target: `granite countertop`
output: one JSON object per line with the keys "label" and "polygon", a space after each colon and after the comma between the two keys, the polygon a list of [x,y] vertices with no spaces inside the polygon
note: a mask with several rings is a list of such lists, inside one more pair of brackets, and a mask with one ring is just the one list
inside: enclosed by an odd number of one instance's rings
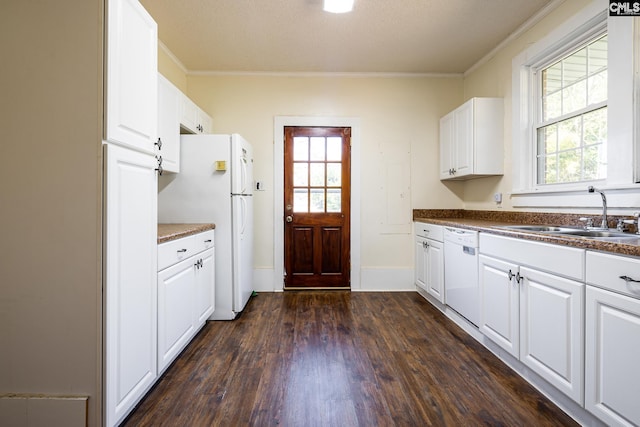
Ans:
{"label": "granite countertop", "polygon": [[215,229],[215,224],[211,223],[198,223],[196,224],[158,224],[157,240],[158,244],[163,243],[207,231]]}
{"label": "granite countertop", "polygon": [[[581,224],[578,218],[584,215],[531,213],[518,212],[478,211],[452,210],[413,210],[413,220],[446,226],[464,228],[499,235],[580,248],[633,256],[640,256],[640,235],[635,239],[627,239],[623,241],[590,239],[585,237],[549,234],[520,230],[511,230],[500,228],[501,226],[521,224],[577,226]],[[614,227],[618,217],[610,217],[610,227]]]}

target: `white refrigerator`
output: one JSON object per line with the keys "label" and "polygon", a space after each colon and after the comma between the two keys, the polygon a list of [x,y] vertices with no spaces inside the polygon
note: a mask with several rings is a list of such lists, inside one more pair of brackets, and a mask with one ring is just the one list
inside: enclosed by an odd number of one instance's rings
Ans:
{"label": "white refrigerator", "polygon": [[252,172],[253,160],[251,145],[238,134],[225,135],[181,135],[180,174],[165,174],[159,183],[158,204],[158,219],[160,223],[215,223],[215,309],[210,320],[232,320],[243,310],[253,291],[253,200],[252,196],[253,176]]}

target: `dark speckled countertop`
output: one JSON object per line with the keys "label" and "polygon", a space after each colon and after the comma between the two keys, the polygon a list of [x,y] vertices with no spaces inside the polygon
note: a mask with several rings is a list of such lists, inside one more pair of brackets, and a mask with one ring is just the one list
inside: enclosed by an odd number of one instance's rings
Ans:
{"label": "dark speckled countertop", "polygon": [[157,240],[158,244],[163,243],[206,231],[215,229],[215,224],[211,223],[201,223],[197,224],[158,224],[158,233]]}
{"label": "dark speckled countertop", "polygon": [[[581,225],[578,218],[585,215],[514,212],[486,211],[447,210],[413,210],[413,221],[418,221],[453,227],[465,228],[493,234],[561,245],[633,256],[640,256],[640,235],[635,239],[626,239],[622,241],[608,240],[607,241],[575,236],[556,235],[543,233],[499,228],[500,226],[521,224],[542,225],[577,226]],[[614,228],[618,217],[610,216],[609,226]]]}

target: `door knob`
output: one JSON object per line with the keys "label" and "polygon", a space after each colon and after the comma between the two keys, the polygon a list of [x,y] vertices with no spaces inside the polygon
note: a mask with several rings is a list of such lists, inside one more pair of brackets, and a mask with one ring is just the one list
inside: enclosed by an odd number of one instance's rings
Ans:
{"label": "door knob", "polygon": [[286,220],[289,224],[290,223],[293,221],[293,216],[289,215],[287,217],[286,215]]}

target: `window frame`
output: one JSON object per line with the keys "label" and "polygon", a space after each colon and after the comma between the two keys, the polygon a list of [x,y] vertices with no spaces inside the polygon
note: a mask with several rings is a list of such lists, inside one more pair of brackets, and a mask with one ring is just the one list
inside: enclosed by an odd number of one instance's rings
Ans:
{"label": "window frame", "polygon": [[577,51],[608,34],[605,21],[604,24],[593,28],[583,34],[578,38],[556,50],[550,55],[544,56],[536,63],[529,66],[530,79],[533,87],[533,95],[530,100],[530,107],[533,112],[531,126],[535,165],[533,169],[534,176],[531,181],[537,191],[553,188],[570,188],[576,186],[583,187],[590,184],[604,182],[607,178],[601,179],[554,183],[540,183],[538,157],[539,129],[553,122],[560,123],[573,117],[582,116],[603,108],[608,108],[608,100],[592,104],[586,107],[550,120],[545,121],[543,117],[543,105],[542,72],[560,61],[562,61]]}
{"label": "window frame", "polygon": [[[545,37],[534,43],[512,59],[512,206],[518,208],[594,208],[598,205],[586,191],[588,185],[598,186],[611,194],[609,206],[628,210],[640,208],[640,159],[640,146],[637,136],[640,132],[640,120],[634,119],[639,114],[640,87],[638,83],[640,74],[640,18],[609,17],[606,1],[592,0],[588,5]],[[599,34],[608,33],[608,48],[607,155],[607,179],[560,184],[537,184],[536,169],[537,140],[533,125],[536,118],[536,106],[537,84],[532,71],[565,55]]]}

